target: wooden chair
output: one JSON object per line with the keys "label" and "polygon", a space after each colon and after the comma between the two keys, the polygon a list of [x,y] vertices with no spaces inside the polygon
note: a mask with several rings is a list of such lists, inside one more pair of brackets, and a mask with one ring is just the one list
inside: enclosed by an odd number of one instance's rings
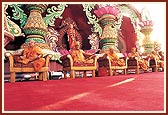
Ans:
{"label": "wooden chair", "polygon": [[[131,70],[129,69],[135,70],[135,73],[138,74],[140,73],[140,69],[142,69],[139,64],[138,59],[134,57],[131,57],[127,59],[127,64],[128,68],[127,66],[127,71]],[[143,58],[148,61],[148,65],[149,63],[149,59]],[[128,72],[128,73],[129,73],[130,72]]]}
{"label": "wooden chair", "polygon": [[158,64],[157,60],[155,59],[149,59],[149,67],[153,68],[151,69],[153,70],[151,71],[158,72],[158,68],[160,67]]}
{"label": "wooden chair", "polygon": [[104,67],[108,70],[109,70],[109,74],[110,76],[115,75],[116,75],[116,71],[119,70],[123,70],[123,72],[121,73],[126,74],[127,67],[127,56],[126,58],[123,54],[122,56],[122,53],[118,53],[118,54],[120,58],[120,59],[124,59],[124,60],[126,63],[124,66],[120,66],[112,63],[110,60],[109,56],[107,55],[106,54],[101,57],[98,58],[98,62],[99,68]]}
{"label": "wooden chair", "polygon": [[86,72],[87,71],[92,71],[92,77],[95,77],[95,72],[97,68],[97,59],[96,55],[94,58],[93,56],[94,62],[95,63],[74,63],[74,62],[70,54],[66,55],[65,55],[61,57],[63,68],[64,77],[67,78],[66,75],[67,72],[70,71],[70,78],[75,78],[75,71],[83,71],[83,77],[87,77]]}
{"label": "wooden chair", "polygon": [[127,70],[134,69],[135,71],[135,73],[139,74],[140,69],[139,71],[140,67],[138,61],[135,57],[131,58],[128,58],[127,62],[128,66]]}
{"label": "wooden chair", "polygon": [[[15,82],[16,74],[17,73],[24,73],[29,72],[27,73],[35,72],[34,68],[32,63],[28,63],[27,65],[21,64],[23,63],[19,63],[16,61],[18,57],[19,56],[21,55],[13,55],[12,53],[8,52],[6,52],[5,55],[6,56],[9,58],[9,62],[10,76],[10,82]],[[49,69],[49,61],[52,56],[52,55],[49,54],[45,56],[46,61],[44,66],[38,71],[39,75],[39,80],[41,80],[46,81],[48,77],[48,73],[47,73]]]}

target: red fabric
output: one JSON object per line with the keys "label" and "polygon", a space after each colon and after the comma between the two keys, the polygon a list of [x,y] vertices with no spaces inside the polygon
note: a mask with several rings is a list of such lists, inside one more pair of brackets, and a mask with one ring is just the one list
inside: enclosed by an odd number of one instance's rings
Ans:
{"label": "red fabric", "polygon": [[49,65],[49,71],[62,71],[63,67],[63,66],[55,61],[50,60]]}
{"label": "red fabric", "polygon": [[99,77],[106,76],[107,76],[107,71],[106,67],[99,67],[98,70],[98,75]]}
{"label": "red fabric", "polygon": [[123,36],[123,40],[125,41],[126,45],[126,53],[127,53],[131,52],[131,48],[134,47],[135,47],[135,43],[137,39],[134,28],[131,22],[130,18],[123,16],[123,19],[121,27],[121,31]]}
{"label": "red fabric", "polygon": [[[110,111],[114,112],[115,111],[121,112],[122,111],[130,111],[134,112],[138,111],[138,113],[146,111],[150,112],[151,111],[164,111],[164,72],[154,72],[152,73],[137,74],[123,75],[113,76],[109,76],[90,78],[63,79],[59,80],[38,81],[28,82],[4,83],[4,96],[2,96],[4,104],[4,111],[26,111],[27,113],[30,111],[53,111],[57,112],[63,111],[67,112],[68,111]],[[123,81],[128,81],[124,83]]]}

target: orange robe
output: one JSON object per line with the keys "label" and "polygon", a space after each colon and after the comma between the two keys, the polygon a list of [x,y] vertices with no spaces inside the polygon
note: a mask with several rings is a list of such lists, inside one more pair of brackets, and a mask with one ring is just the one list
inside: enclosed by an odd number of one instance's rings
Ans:
{"label": "orange robe", "polygon": [[[24,49],[23,54],[24,55],[17,60],[17,61],[24,64],[28,64],[29,62],[33,62],[33,66],[35,70],[35,71],[39,71],[41,68],[45,63],[45,58],[42,58],[43,53],[42,52],[41,48],[37,46],[32,46],[34,47],[29,47]],[[40,55],[41,55],[41,57],[37,57]]]}
{"label": "orange robe", "polygon": [[158,54],[151,53],[149,56],[151,59],[156,59],[157,62],[160,67],[163,68],[164,71],[164,61],[160,59]]}
{"label": "orange robe", "polygon": [[73,49],[75,47],[76,35],[76,30],[72,28],[71,28],[67,30],[68,40],[70,49]]}
{"label": "orange robe", "polygon": [[116,64],[118,64],[120,66],[124,66],[125,65],[125,61],[124,60],[119,58],[117,55],[117,54],[109,52],[107,55],[109,56],[111,63]]}
{"label": "orange robe", "polygon": [[82,50],[81,49],[77,50],[72,50],[71,55],[74,62],[83,63],[83,62],[86,63],[92,63],[95,61],[93,59],[89,59],[85,58],[85,55],[90,55],[91,57],[91,54],[86,53]]}

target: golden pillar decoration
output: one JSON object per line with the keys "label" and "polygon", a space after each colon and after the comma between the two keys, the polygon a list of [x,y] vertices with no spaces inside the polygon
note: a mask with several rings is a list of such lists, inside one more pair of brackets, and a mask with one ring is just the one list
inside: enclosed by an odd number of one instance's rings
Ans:
{"label": "golden pillar decoration", "polygon": [[141,23],[140,21],[139,25],[141,28],[140,32],[144,34],[144,38],[142,42],[142,46],[144,49],[144,50],[143,54],[145,55],[153,51],[151,50],[154,50],[154,45],[150,37],[150,35],[153,30],[153,22],[149,12],[147,8],[144,7],[141,11]]}
{"label": "golden pillar decoration", "polygon": [[102,30],[102,35],[99,37],[101,38],[100,43],[102,46],[102,50],[105,50],[110,48],[108,47],[113,47],[114,50],[118,52],[119,52],[119,51],[116,45],[117,45],[118,41],[118,31],[115,27],[117,19],[117,16],[119,12],[119,10],[116,6],[112,5],[114,6],[105,5],[107,6],[98,6],[98,9],[93,12],[98,16],[100,25],[101,25],[103,32]]}
{"label": "golden pillar decoration", "polygon": [[27,47],[27,42],[31,40],[35,41],[38,46],[42,48],[49,49],[51,48],[46,43],[44,37],[47,33],[48,31],[46,26],[44,22],[41,14],[46,10],[48,5],[46,4],[29,4],[25,6],[27,7],[27,8],[30,12],[29,16],[25,25],[23,29],[24,33],[25,33],[26,37],[27,38],[25,42],[21,47]]}
{"label": "golden pillar decoration", "polygon": [[142,42],[142,46],[144,49],[143,55],[144,54],[145,55],[153,51],[154,49],[154,45],[150,37],[150,35],[153,30],[152,26],[143,26],[140,31],[140,32],[144,34],[144,38]]}

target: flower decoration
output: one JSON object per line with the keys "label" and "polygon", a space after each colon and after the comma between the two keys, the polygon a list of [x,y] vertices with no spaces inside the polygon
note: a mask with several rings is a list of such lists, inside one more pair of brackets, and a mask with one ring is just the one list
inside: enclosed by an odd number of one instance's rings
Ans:
{"label": "flower decoration", "polygon": [[119,13],[119,9],[115,6],[108,6],[110,5],[106,6],[101,6],[99,5],[97,10],[94,11],[94,12],[97,16],[97,17],[101,18],[100,17],[106,14],[110,14],[116,17]]}
{"label": "flower decoration", "polygon": [[142,27],[149,26],[153,26],[153,21],[151,20],[145,20],[147,21],[143,21],[139,23],[139,26]]}

